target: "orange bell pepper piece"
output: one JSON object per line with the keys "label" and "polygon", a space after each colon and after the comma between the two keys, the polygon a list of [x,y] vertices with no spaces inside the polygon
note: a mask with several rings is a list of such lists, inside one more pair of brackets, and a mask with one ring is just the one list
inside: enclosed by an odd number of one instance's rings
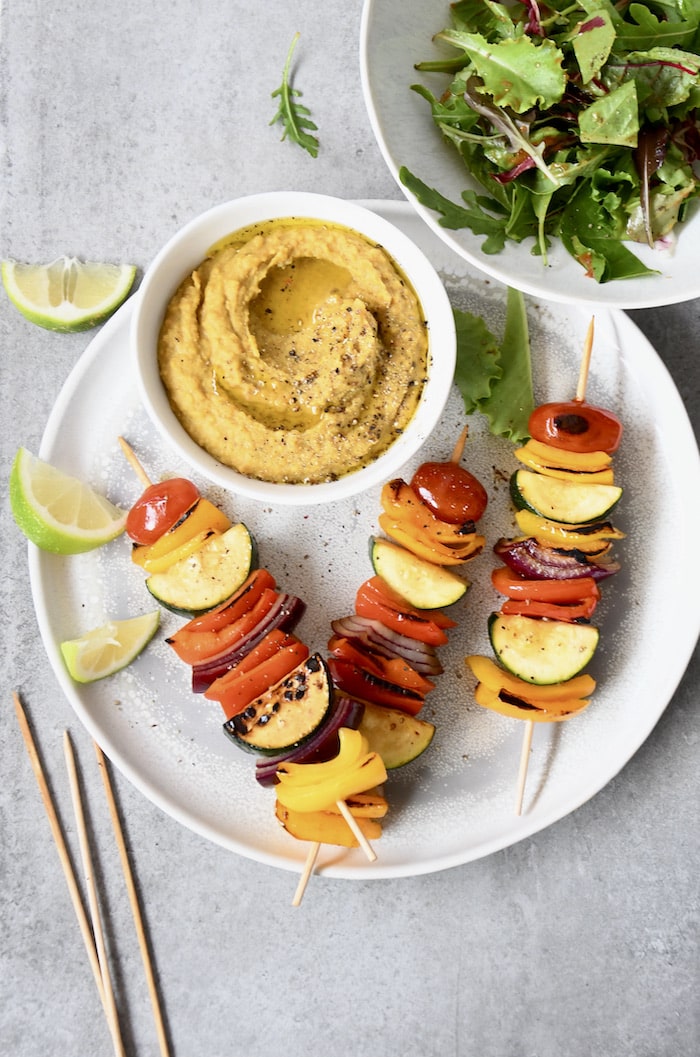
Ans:
{"label": "orange bell pepper piece", "polygon": [[195,552],[212,533],[221,533],[231,527],[231,521],[224,513],[202,496],[181,521],[166,532],[153,544],[133,547],[132,560],[150,574],[164,572],[176,562]]}

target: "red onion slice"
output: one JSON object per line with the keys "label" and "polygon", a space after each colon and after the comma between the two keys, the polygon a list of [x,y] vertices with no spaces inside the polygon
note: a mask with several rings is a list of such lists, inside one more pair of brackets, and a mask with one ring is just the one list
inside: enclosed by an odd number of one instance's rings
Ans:
{"label": "red onion slice", "polygon": [[351,615],[331,622],[331,626],[335,634],[357,641],[368,648],[376,651],[389,658],[398,658],[406,661],[419,673],[425,675],[438,675],[444,670],[434,647],[428,644],[404,635],[389,628],[380,621],[356,615]]}
{"label": "red onion slice", "polygon": [[555,548],[542,545],[533,537],[525,539],[501,539],[494,545],[494,551],[510,569],[531,579],[559,579],[590,577],[601,581],[619,571],[621,567],[619,563],[607,557],[596,558],[586,555],[582,552]]}

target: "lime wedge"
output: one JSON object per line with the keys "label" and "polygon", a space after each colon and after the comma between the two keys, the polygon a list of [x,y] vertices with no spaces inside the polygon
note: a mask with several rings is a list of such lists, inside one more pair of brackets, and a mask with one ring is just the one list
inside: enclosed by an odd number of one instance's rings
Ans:
{"label": "lime wedge", "polygon": [[113,620],[75,639],[62,642],[60,647],[63,658],[69,673],[76,682],[89,683],[106,677],[129,665],[142,651],[153,637],[159,625],[160,611],[156,610],[140,616],[119,621]]}
{"label": "lime wedge", "polygon": [[20,447],[12,464],[9,482],[10,504],[15,521],[25,536],[43,550],[58,554],[76,554],[94,549],[117,537],[124,529],[127,513],[114,505],[83,482],[66,474],[31,454],[27,449]]}
{"label": "lime wedge", "polygon": [[7,259],[2,262],[1,272],[3,284],[10,300],[29,321],[50,330],[68,332],[85,330],[98,325],[114,312],[125,299],[133,285],[136,269],[134,265],[117,265],[94,262],[83,262],[73,257],[62,256],[48,264],[26,264]]}

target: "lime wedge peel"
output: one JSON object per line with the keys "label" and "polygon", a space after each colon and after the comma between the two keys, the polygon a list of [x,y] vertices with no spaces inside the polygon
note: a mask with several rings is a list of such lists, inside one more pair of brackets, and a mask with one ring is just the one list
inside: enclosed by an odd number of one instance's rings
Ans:
{"label": "lime wedge peel", "polygon": [[67,670],[74,681],[84,684],[100,680],[125,668],[141,653],[151,640],[159,627],[160,611],[156,610],[139,616],[121,620],[111,620],[79,637],[61,643],[60,648]]}
{"label": "lime wedge peel", "polygon": [[68,332],[87,330],[105,321],[124,301],[132,288],[136,273],[136,266],[84,261],[74,257],[62,256],[47,264],[27,264],[11,260],[3,260],[1,268],[2,283],[10,300],[29,321],[50,330]]}
{"label": "lime wedge peel", "polygon": [[126,512],[113,504],[82,481],[64,473],[50,464],[36,457],[25,448],[20,446],[12,465],[9,482],[10,504],[15,521],[24,535],[41,549],[52,553],[65,555],[85,552],[106,544],[121,534],[125,526]]}

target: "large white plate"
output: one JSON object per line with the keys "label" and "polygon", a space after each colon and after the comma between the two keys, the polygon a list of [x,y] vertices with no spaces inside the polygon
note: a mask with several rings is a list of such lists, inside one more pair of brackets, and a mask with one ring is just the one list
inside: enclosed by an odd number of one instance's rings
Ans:
{"label": "large white plate", "polygon": [[[424,712],[438,725],[434,743],[421,759],[389,778],[390,813],[374,865],[358,852],[324,848],[320,868],[335,878],[383,878],[435,871],[487,855],[547,826],[589,799],[615,775],[648,735],[670,699],[691,655],[698,633],[698,567],[692,556],[700,481],[698,454],[685,411],[668,373],[647,341],[622,313],[596,315],[596,340],[588,390],[589,399],[613,407],[625,420],[626,437],[617,462],[618,479],[626,486],[618,523],[630,535],[620,548],[625,570],[606,586],[599,613],[603,639],[591,671],[600,681],[590,710],[570,723],[537,727],[522,818],[514,816],[514,795],[522,725],[474,706],[464,654],[488,650],[486,619],[497,600],[488,580],[494,561],[489,550],[468,568],[472,586],[456,610],[459,622],[442,654],[446,669]],[[78,717],[115,763],[144,794],[185,825],[235,852],[279,867],[299,869],[307,850],[275,825],[272,793],[254,782],[254,758],[235,749],[222,734],[219,708],[189,693],[188,672],[159,637],[129,670],[89,687],[74,686],[63,668],[57,643],[104,622],[153,608],[140,571],[130,562],[128,541],[123,538],[92,554],[61,558],[30,549],[31,582],[41,631],[51,663]],[[95,337],[70,376],[47,426],[40,455],[87,479],[126,506],[140,491],[117,446],[119,433],[130,439],[152,476],[188,472],[162,446],[138,402],[128,340],[132,298]],[[222,493],[212,495],[234,516],[245,521],[257,536],[261,560],[285,589],[302,595],[309,607],[297,632],[314,648],[325,648],[331,619],[351,612],[356,587],[370,574],[367,537],[378,529],[379,489],[323,508],[273,509]],[[528,308],[537,399],[566,398],[575,390],[579,358],[590,316],[582,309],[530,302]],[[502,335],[505,290],[472,270],[428,230],[405,203],[369,203],[416,239],[435,264],[455,306],[481,314],[495,335]],[[513,532],[506,479],[516,464],[510,443],[490,437],[479,417],[471,419],[467,461],[490,489],[490,507],[482,523],[489,542]],[[455,389],[444,419],[421,457],[447,458],[464,419]],[[164,634],[183,622],[163,616]]]}
{"label": "large white plate", "polygon": [[626,309],[650,307],[681,302],[700,296],[700,209],[681,227],[676,252],[658,252],[644,246],[631,247],[647,266],[660,271],[659,275],[600,284],[586,277],[584,271],[555,239],[546,266],[530,252],[534,240],[508,244],[500,254],[487,256],[481,249],[483,238],[466,229],[450,231],[439,224],[438,214],[420,204],[400,182],[398,174],[401,166],[457,204],[465,187],[484,191],[472,180],[454,148],[447,144],[431,118],[429,104],[409,88],[417,82],[428,86],[438,98],[450,81],[444,74],[429,74],[413,69],[416,63],[439,55],[431,37],[449,25],[449,4],[405,3],[401,0],[365,0],[361,29],[360,68],[365,101],[376,139],[390,170],[405,196],[437,235],[456,252],[491,276],[526,292],[560,302],[588,302]]}

